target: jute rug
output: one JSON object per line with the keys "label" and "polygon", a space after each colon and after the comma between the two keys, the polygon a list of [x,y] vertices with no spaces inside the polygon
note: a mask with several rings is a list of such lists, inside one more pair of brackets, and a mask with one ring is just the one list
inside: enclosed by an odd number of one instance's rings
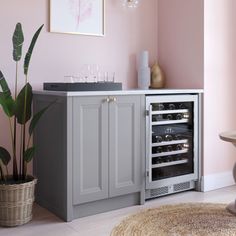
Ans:
{"label": "jute rug", "polygon": [[236,217],[230,213],[225,209],[226,205],[222,204],[200,203],[193,203],[189,204],[168,205],[142,211],[125,219],[117,226],[112,230],[111,236],[236,236]]}

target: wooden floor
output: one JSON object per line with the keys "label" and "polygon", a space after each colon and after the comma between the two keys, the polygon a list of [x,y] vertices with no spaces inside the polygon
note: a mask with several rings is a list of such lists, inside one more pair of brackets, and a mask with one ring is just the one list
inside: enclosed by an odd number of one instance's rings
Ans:
{"label": "wooden floor", "polygon": [[153,200],[147,201],[145,205],[141,206],[136,206],[113,211],[79,219],[73,221],[69,223],[65,223],[59,219],[51,213],[44,209],[36,205],[34,207],[34,215],[33,220],[29,223],[23,226],[14,228],[0,228],[0,236],[109,236],[111,231],[113,227],[117,224],[125,217],[129,215],[137,212],[143,209],[155,207],[165,204],[169,204],[191,202],[202,202],[225,203],[233,202],[236,197],[236,186],[231,187],[225,188],[214,191],[203,193],[191,191],[186,192],[163,197]]}

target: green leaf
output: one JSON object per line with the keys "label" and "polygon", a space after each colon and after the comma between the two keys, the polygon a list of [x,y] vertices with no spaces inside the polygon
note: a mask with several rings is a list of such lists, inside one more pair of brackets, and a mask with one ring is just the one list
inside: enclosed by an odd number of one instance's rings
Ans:
{"label": "green leaf", "polygon": [[0,93],[0,105],[2,106],[3,110],[8,117],[12,117],[15,113],[15,103],[11,96],[5,96],[5,94],[1,92]]}
{"label": "green leaf", "polygon": [[5,79],[1,71],[0,72],[0,85],[3,92],[0,92],[0,104],[2,107],[5,113],[8,117],[12,117],[15,113],[15,102],[12,97],[11,94],[11,92]]}
{"label": "green leaf", "polygon": [[11,155],[10,154],[5,148],[1,147],[0,148],[0,158],[5,166],[7,166],[9,163],[11,159]]}
{"label": "green leaf", "polygon": [[21,24],[19,23],[17,23],[15,29],[12,40],[13,44],[13,60],[15,61],[19,61],[21,58],[22,54],[22,50],[24,39],[24,37]]}
{"label": "green leaf", "polygon": [[25,57],[24,64],[24,74],[27,75],[28,73],[28,72],[30,61],[32,54],[33,50],[39,35],[44,25],[42,25],[36,32],[33,37],[29,48],[27,53]]}
{"label": "green leaf", "polygon": [[11,94],[11,92],[8,85],[6,80],[2,72],[0,70],[0,85],[3,93],[4,92],[6,94]]}
{"label": "green leaf", "polygon": [[30,123],[29,130],[29,135],[31,136],[38,122],[42,116],[50,106],[56,102],[57,101],[54,101],[40,111],[35,114],[32,119]]}
{"label": "green leaf", "polygon": [[30,121],[31,115],[31,110],[33,94],[32,93],[32,88],[30,84],[28,82],[22,89],[18,95],[16,101],[16,109],[15,113],[17,120],[18,123],[21,124],[26,124],[29,119]]}
{"label": "green leaf", "polygon": [[32,159],[35,153],[36,148],[34,146],[28,149],[24,152],[24,156],[23,157],[25,162],[29,163]]}

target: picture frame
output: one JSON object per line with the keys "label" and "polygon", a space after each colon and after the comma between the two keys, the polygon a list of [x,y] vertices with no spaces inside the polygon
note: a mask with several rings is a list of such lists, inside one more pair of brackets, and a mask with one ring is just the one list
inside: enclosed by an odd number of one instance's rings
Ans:
{"label": "picture frame", "polygon": [[105,36],[105,0],[50,0],[50,32],[56,33],[77,34],[82,35],[101,36]]}

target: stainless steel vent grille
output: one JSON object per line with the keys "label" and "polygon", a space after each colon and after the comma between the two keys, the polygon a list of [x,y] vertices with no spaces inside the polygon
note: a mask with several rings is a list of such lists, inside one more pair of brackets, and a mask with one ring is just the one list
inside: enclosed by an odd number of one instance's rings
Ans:
{"label": "stainless steel vent grille", "polygon": [[175,184],[174,187],[174,192],[176,192],[184,190],[190,189],[190,182],[183,182],[185,183]]}
{"label": "stainless steel vent grille", "polygon": [[165,195],[163,194],[168,194],[168,186],[164,186],[166,187],[156,188],[158,189],[152,189],[150,193],[151,197]]}

